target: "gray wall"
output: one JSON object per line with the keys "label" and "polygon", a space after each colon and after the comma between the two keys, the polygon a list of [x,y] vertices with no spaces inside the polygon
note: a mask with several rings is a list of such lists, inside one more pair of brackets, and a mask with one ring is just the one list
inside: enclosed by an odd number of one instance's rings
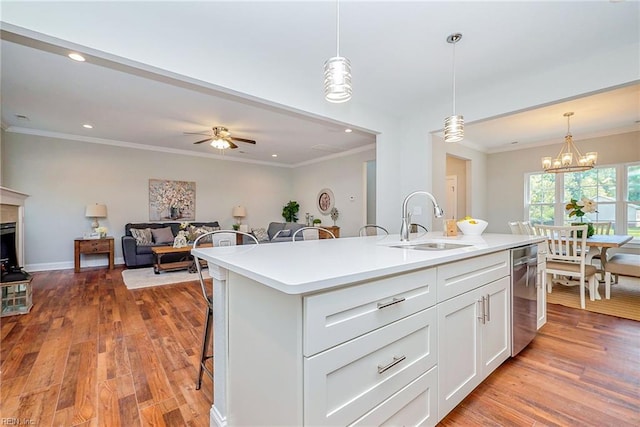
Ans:
{"label": "gray wall", "polygon": [[[363,170],[365,161],[375,159],[375,147],[362,152],[296,168],[288,168],[175,154],[21,134],[2,132],[1,185],[30,195],[25,205],[25,267],[31,271],[69,268],[73,267],[73,239],[89,231],[91,220],[83,215],[86,204],[98,202],[108,205],[108,217],[100,221],[116,239],[116,263],[122,263],[121,237],[127,222],[145,222],[149,221],[148,194],[148,179],[153,178],[196,182],[196,221],[219,221],[222,227],[229,228],[235,221],[231,214],[233,206],[242,205],[248,211],[243,223],[255,228],[268,226],[270,221],[282,221],[282,206],[292,199],[298,199],[301,205],[300,221],[304,221],[304,211],[320,216],[314,204],[317,192],[324,187],[331,187],[336,197],[336,206],[340,211],[341,235],[356,235],[364,214],[363,199]],[[106,262],[104,256],[83,258],[82,266],[102,265]],[[328,216],[323,218],[326,225],[333,224]]]}

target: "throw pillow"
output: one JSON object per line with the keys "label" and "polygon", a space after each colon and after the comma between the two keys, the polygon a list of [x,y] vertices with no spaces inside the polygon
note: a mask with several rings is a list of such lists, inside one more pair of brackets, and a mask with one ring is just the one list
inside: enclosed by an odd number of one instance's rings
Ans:
{"label": "throw pillow", "polygon": [[131,228],[130,230],[132,237],[134,237],[136,241],[136,245],[140,245],[144,246],[152,244],[152,236],[151,229],[147,228],[141,229]]}
{"label": "throw pillow", "polygon": [[251,230],[252,233],[256,238],[259,242],[264,242],[269,240],[269,238],[267,232],[264,228],[255,228]]}
{"label": "throw pillow", "polygon": [[[211,232],[213,231],[220,230],[220,227],[202,226],[198,228],[198,235]],[[200,242],[198,243],[211,243],[212,241],[212,236],[207,236],[198,241]]]}
{"label": "throw pillow", "polygon": [[165,228],[150,229],[153,236],[154,241],[156,244],[167,243],[173,243],[174,237],[172,232],[171,227],[163,227]]}
{"label": "throw pillow", "polygon": [[289,229],[283,229],[278,235],[278,237],[291,237],[291,230]]}

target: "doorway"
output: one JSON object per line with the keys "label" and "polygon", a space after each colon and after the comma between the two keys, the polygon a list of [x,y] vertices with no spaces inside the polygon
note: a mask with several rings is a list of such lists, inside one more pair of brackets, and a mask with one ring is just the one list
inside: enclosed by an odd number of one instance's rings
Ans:
{"label": "doorway", "polygon": [[446,159],[446,202],[445,217],[448,219],[460,219],[472,214],[468,211],[467,202],[467,186],[468,172],[470,165],[469,160],[453,156],[447,154]]}

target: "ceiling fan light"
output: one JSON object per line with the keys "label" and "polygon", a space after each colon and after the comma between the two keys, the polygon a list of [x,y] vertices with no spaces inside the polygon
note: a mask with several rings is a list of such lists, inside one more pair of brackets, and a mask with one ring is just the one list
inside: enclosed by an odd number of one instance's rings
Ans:
{"label": "ceiling fan light", "polygon": [[324,65],[324,89],[325,99],[330,102],[337,103],[345,102],[350,100],[352,95],[351,70],[350,61],[346,57],[333,57],[327,60]]}
{"label": "ceiling fan light", "polygon": [[230,146],[229,142],[224,139],[220,138],[215,138],[211,141],[210,145],[215,148],[223,150],[226,149],[230,148]]}
{"label": "ceiling fan light", "polygon": [[464,136],[464,119],[462,115],[453,115],[445,118],[444,137],[445,142],[458,142],[462,140]]}

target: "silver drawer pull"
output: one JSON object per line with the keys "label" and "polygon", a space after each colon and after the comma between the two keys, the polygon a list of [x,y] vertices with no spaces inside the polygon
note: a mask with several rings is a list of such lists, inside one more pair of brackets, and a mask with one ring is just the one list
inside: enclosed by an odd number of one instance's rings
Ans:
{"label": "silver drawer pull", "polygon": [[378,373],[381,374],[383,373],[394,366],[398,364],[406,359],[406,356],[402,355],[404,356],[396,357],[394,355],[392,363],[391,361],[387,366],[382,366],[378,365]]}
{"label": "silver drawer pull", "polygon": [[393,297],[392,301],[383,303],[378,303],[377,306],[378,309],[382,309],[401,302],[405,301],[405,299],[404,297],[398,298]]}

